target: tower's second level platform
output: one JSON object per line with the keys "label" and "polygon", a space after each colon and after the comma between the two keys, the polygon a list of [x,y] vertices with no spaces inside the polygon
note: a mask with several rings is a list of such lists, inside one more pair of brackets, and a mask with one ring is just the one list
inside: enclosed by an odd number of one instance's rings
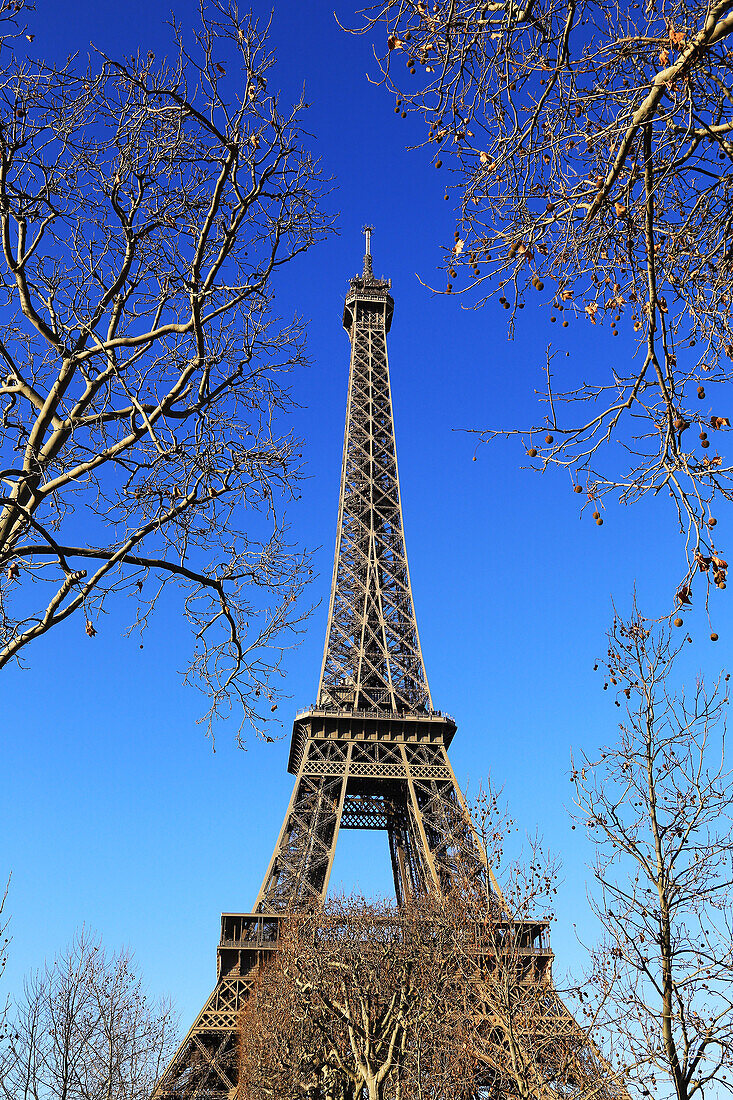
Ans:
{"label": "tower's second level platform", "polygon": [[297,775],[304,752],[309,741],[376,743],[389,744],[438,745],[448,748],[456,732],[456,723],[452,717],[439,711],[394,713],[390,711],[348,709],[341,707],[325,707],[313,706],[297,714],[293,726],[288,771]]}

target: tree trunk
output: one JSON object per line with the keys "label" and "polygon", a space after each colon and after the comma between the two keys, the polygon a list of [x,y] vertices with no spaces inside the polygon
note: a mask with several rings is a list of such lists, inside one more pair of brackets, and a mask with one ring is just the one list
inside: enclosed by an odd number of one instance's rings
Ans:
{"label": "tree trunk", "polygon": [[382,1100],[383,1090],[383,1081],[380,1081],[378,1075],[370,1075],[365,1081],[368,1092],[368,1100]]}

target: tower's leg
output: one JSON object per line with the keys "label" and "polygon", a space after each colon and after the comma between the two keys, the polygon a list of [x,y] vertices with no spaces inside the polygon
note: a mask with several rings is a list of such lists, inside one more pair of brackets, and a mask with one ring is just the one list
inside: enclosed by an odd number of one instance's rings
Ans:
{"label": "tower's leg", "polygon": [[462,878],[483,881],[488,877],[492,890],[501,902],[501,891],[487,863],[485,851],[474,829],[461,791],[456,781],[444,747],[435,745],[408,745],[402,748],[409,795],[407,810],[411,823],[411,832],[419,837],[421,859],[424,869],[424,888],[432,888],[443,894]]}
{"label": "tower's leg", "polygon": [[278,912],[316,905],[324,898],[332,866],[345,798],[353,745],[346,743],[310,741],[305,752],[283,826],[255,905],[257,912]]}
{"label": "tower's leg", "polygon": [[419,849],[410,827],[410,820],[407,811],[407,794],[404,783],[398,795],[389,800],[387,812],[387,828],[396,899],[398,906],[402,906],[408,897],[413,896],[422,892],[420,866],[416,856]]}
{"label": "tower's leg", "polygon": [[236,976],[221,979],[204,1006],[156,1087],[152,1100],[235,1100],[238,1073],[236,1058],[236,1027],[237,1017],[252,983],[248,977]]}

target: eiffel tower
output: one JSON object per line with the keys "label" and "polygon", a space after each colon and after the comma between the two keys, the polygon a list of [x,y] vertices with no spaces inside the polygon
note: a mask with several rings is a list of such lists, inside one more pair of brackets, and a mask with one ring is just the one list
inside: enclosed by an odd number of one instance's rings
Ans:
{"label": "eiffel tower", "polygon": [[[390,280],[374,278],[370,245],[371,227],[365,227],[366,251],[362,275],[351,278],[342,321],[352,343],[336,546],[326,638],[317,703],[295,717],[287,769],[297,778],[281,831],[252,913],[222,915],[216,986],[156,1088],[153,1100],[225,1100],[236,1095],[235,1029],[238,1012],[252,984],[255,967],[274,949],[279,921],[285,913],[319,905],[325,898],[340,829],[384,829],[387,833],[397,902],[430,890],[445,893],[458,870],[457,859],[462,852],[461,872],[488,874],[498,897],[502,897],[479,843],[465,843],[469,816],[446,753],[457,729],[453,718],[433,708],[418,635],[404,539],[386,343],[394,309]],[[545,921],[528,924],[525,937],[535,960],[551,958]]]}

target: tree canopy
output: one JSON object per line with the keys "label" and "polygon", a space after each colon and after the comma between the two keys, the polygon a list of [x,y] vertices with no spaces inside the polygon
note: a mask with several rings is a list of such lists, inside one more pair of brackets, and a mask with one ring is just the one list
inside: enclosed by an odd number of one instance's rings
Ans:
{"label": "tree canopy", "polygon": [[733,366],[730,197],[733,179],[730,106],[733,93],[733,4],[728,0],[705,4],[683,0],[600,3],[596,0],[500,0],[384,0],[365,9],[359,31],[376,33],[384,44],[377,78],[394,94],[397,115],[420,117],[425,127],[424,148],[445,179],[445,195],[457,202],[455,239],[443,243],[447,282],[435,290],[463,294],[468,303],[481,305],[494,295],[507,312],[511,335],[530,295],[538,295],[559,327],[583,323],[590,345],[604,332],[627,335],[632,353],[614,356],[612,370],[604,374],[590,354],[576,370],[550,350],[547,358],[543,416],[523,424],[487,425],[480,436],[517,435],[536,468],[564,467],[598,523],[611,495],[626,505],[648,497],[669,505],[669,523],[680,530],[688,562],[676,598],[684,606],[696,583],[708,592],[725,587],[727,567],[716,545],[716,512],[731,496],[733,467],[725,449]]}
{"label": "tree canopy", "polygon": [[167,586],[177,584],[195,644],[186,675],[208,695],[210,718],[237,704],[242,716],[260,727],[270,713],[278,663],[301,613],[294,608],[309,572],[308,556],[288,545],[283,506],[297,491],[301,453],[288,423],[288,373],[304,362],[304,323],[282,320],[272,311],[277,272],[327,232],[320,176],[300,124],[306,103],[284,108],[274,87],[269,29],[225,0],[211,0],[192,35],[172,23],[172,56],[158,61],[151,51],[120,59],[96,52],[85,69],[76,58],[60,69],[42,62],[10,63],[0,86],[0,299],[6,320],[0,342],[0,446],[2,458],[0,521],[0,666],[24,657],[31,643],[74,614],[92,637],[108,602],[122,593],[137,602],[136,626],[143,630]]}

